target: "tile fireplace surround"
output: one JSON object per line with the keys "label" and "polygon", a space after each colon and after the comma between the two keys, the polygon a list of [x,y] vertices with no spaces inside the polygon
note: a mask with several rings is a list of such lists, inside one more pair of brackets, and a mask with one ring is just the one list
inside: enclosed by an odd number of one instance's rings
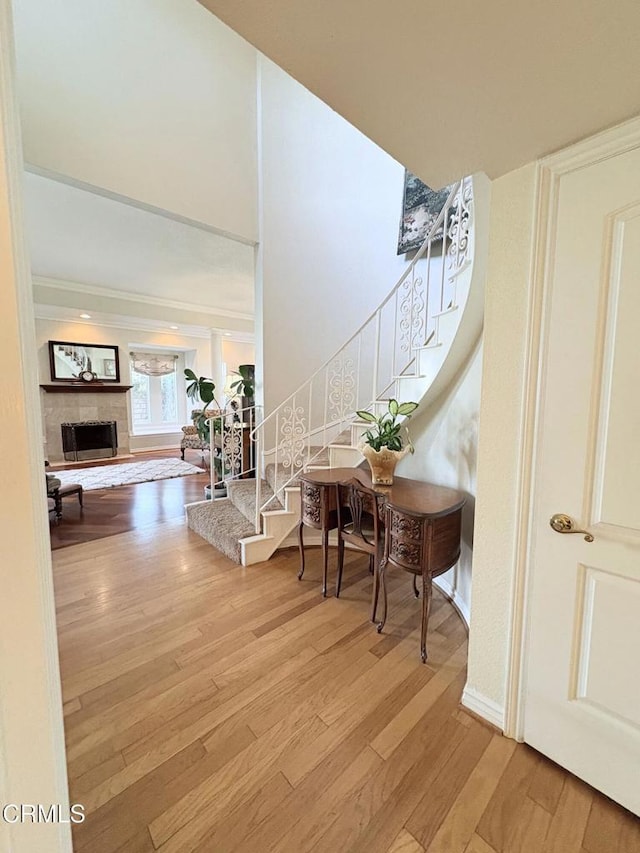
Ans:
{"label": "tile fireplace surround", "polygon": [[[126,456],[130,454],[129,437],[129,422],[126,392],[129,386],[122,386],[122,393],[106,393],[84,387],[73,388],[67,387],[60,390],[64,393],[50,393],[41,388],[41,399],[45,437],[45,458],[52,463],[64,462],[62,446],[61,423],[68,422],[115,420],[117,424],[118,443],[117,456]],[[97,450],[94,458],[104,458],[104,451]],[[90,452],[86,452],[84,459],[91,458]],[[113,387],[108,390],[115,392],[117,387]]]}

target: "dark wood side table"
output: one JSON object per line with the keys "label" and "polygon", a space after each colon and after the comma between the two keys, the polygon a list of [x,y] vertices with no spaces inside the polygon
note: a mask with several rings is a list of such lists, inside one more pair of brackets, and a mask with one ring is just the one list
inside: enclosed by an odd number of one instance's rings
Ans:
{"label": "dark wood side table", "polygon": [[322,531],[323,573],[322,593],[326,598],[327,590],[328,560],[328,537],[331,530],[337,529],[338,523],[336,497],[335,479],[329,482],[324,482],[316,476],[327,472],[311,472],[300,476],[301,504],[301,515],[298,530],[298,536],[301,564],[297,579],[302,580],[305,568],[305,560],[303,536],[303,529],[305,525]]}
{"label": "dark wood side table", "polygon": [[[337,509],[336,484],[356,477],[366,486],[384,496],[385,518],[385,541],[383,558],[380,567],[380,576],[383,595],[383,615],[377,630],[381,632],[386,620],[387,604],[385,573],[390,565],[422,577],[423,599],[422,606],[421,657],[426,660],[426,637],[432,590],[432,579],[448,570],[456,563],[460,555],[462,512],[466,497],[456,490],[402,477],[395,477],[391,487],[372,486],[370,471],[359,468],[336,468],[307,473],[301,476],[301,517],[299,527],[299,541],[301,560],[300,579],[304,572],[304,549],[302,530],[305,525],[321,530],[323,534],[323,596],[327,593],[328,532],[337,528]],[[372,612],[374,621],[378,602],[374,599]]]}

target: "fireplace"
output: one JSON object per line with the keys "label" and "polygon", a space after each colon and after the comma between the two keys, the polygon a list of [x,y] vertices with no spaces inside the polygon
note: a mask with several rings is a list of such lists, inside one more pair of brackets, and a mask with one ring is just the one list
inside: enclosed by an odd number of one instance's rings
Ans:
{"label": "fireplace", "polygon": [[[107,456],[116,456],[118,446],[116,421],[87,421],[71,423],[67,422],[61,424],[63,454],[66,461],[79,461],[89,458],[101,458],[95,456],[95,451],[108,450]],[[71,453],[73,458],[69,459]]]}

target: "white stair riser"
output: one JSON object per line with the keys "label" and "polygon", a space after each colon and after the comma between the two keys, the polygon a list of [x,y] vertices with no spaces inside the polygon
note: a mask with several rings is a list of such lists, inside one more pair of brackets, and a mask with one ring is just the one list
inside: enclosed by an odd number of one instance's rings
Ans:
{"label": "white stair riser", "polygon": [[358,449],[354,447],[342,446],[332,446],[329,448],[330,464],[330,468],[343,467],[356,467],[364,458]]}

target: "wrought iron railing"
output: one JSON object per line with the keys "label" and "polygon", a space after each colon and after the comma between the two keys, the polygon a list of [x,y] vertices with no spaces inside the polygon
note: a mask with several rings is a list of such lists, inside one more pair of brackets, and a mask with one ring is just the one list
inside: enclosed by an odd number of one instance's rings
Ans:
{"label": "wrought iron railing", "polygon": [[[227,452],[230,473],[224,478],[242,476],[252,471],[256,474],[256,533],[261,532],[261,514],[269,500],[262,500],[263,478],[267,477],[277,497],[283,498],[285,488],[293,483],[305,467],[318,461],[329,446],[352,424],[357,410],[372,410],[377,402],[392,396],[399,377],[418,377],[420,349],[440,346],[438,316],[456,307],[456,283],[460,273],[470,261],[469,233],[473,203],[471,178],[466,178],[454,186],[422,245],[386,298],[342,347],[293,393],[265,418],[251,428],[251,469],[241,462],[241,470],[236,472],[237,453]],[[231,431],[229,441],[236,441],[235,433]]]}

